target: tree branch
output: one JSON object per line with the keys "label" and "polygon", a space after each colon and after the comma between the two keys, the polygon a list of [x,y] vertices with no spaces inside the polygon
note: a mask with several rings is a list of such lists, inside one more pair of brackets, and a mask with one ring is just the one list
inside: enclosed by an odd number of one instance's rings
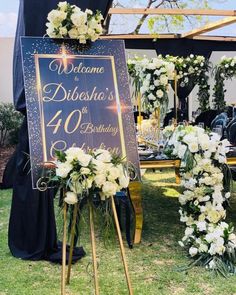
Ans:
{"label": "tree branch", "polygon": [[[133,34],[138,34],[142,26],[148,15],[142,15],[142,16],[139,21],[136,27],[132,33]],[[148,5],[147,3],[146,9],[150,8],[152,4],[156,2],[156,0],[149,0]],[[166,0],[162,0],[159,4],[154,7],[157,8],[161,6]]]}

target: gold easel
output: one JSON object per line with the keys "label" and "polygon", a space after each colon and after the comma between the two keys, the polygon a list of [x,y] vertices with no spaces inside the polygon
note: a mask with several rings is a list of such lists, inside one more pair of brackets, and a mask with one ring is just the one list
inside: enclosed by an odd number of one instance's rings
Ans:
{"label": "gold easel", "polygon": [[139,91],[137,99],[138,107],[138,117],[137,121],[139,128],[140,132],[141,130],[141,125],[143,118],[141,114],[141,94]]}
{"label": "gold easel", "polygon": [[[64,201],[63,210],[63,236],[62,253],[62,260],[61,277],[61,295],[65,295],[67,293],[65,293],[66,275],[66,251],[67,233],[67,205]],[[62,192],[65,193],[65,192],[66,191]]]}
{"label": "gold easel", "polygon": [[[67,225],[67,205],[68,204],[64,203],[63,212],[63,242],[62,259],[61,282],[61,295],[65,295],[65,289],[66,281],[68,285],[70,281],[71,266],[72,262],[72,258],[74,246],[74,242],[75,228],[77,215],[78,205],[74,205],[72,226],[71,233],[70,251],[68,267],[67,280],[66,279],[66,243],[67,237],[66,239]],[[133,289],[132,291],[131,281],[129,276],[128,269],[123,242],[121,234],[120,227],[117,215],[116,207],[115,206],[114,198],[112,195],[111,199],[113,214],[117,232],[122,259],[127,285],[129,291],[129,295],[133,295]],[[90,227],[90,231],[92,251],[93,266],[94,276],[94,281],[95,295],[99,295],[98,273],[97,270],[96,246],[95,240],[94,220],[92,204],[89,202],[89,211]]]}

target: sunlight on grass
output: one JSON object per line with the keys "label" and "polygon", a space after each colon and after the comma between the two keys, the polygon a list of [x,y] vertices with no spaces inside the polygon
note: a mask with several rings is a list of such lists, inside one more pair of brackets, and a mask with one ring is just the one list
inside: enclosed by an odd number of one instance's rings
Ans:
{"label": "sunlight on grass", "polygon": [[173,188],[164,188],[163,195],[167,197],[178,198],[180,194],[180,192]]}

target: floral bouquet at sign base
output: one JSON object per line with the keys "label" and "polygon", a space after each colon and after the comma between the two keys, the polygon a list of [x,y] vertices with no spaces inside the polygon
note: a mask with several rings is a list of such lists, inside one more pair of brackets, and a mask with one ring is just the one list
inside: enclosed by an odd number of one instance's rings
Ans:
{"label": "floral bouquet at sign base", "polygon": [[70,38],[79,40],[79,43],[84,44],[88,41],[95,42],[102,33],[102,23],[103,18],[102,14],[98,11],[94,14],[92,10],[87,9],[83,11],[75,5],[71,5],[65,1],[66,2],[59,2],[57,8],[53,10],[48,14],[47,18],[49,22],[46,23],[47,28],[46,32],[49,37],[54,38]]}
{"label": "floral bouquet at sign base", "polygon": [[233,226],[225,222],[226,214],[226,208],[230,194],[230,182],[229,171],[226,162],[226,154],[228,150],[229,143],[226,139],[221,141],[219,135],[214,133],[208,133],[203,129],[196,126],[179,126],[172,131],[170,127],[164,132],[169,138],[166,151],[175,157],[181,159],[182,183],[184,189],[183,193],[179,196],[180,208],[180,220],[186,224],[186,228],[184,236],[179,244],[186,249],[191,257],[195,259],[191,265],[201,265],[225,276],[229,273],[236,273],[236,237]]}
{"label": "floral bouquet at sign base", "polygon": [[60,151],[55,152],[57,159],[55,163],[56,167],[55,176],[50,180],[57,182],[66,192],[64,199],[65,202],[73,205],[83,198],[89,196],[96,194],[100,195],[101,200],[105,200],[113,196],[118,192],[128,187],[129,183],[129,178],[126,165],[125,164],[120,156],[112,154],[108,151],[103,149],[97,149],[96,151],[89,153],[85,153],[81,148],[72,147],[64,152]]}

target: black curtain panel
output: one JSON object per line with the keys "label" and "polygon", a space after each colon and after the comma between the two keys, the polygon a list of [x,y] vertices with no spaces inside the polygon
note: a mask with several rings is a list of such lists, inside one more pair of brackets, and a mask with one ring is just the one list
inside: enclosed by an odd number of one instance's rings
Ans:
{"label": "black curtain panel", "polygon": [[[13,256],[23,259],[37,260],[44,259],[56,262],[61,262],[61,248],[57,241],[56,229],[53,200],[56,192],[50,189],[44,192],[32,189],[32,184],[30,172],[30,166],[28,162],[29,148],[27,125],[27,119],[26,116],[20,131],[19,142],[16,153],[7,168],[12,167],[12,172],[9,168],[4,175],[4,179],[7,184],[12,183],[13,187],[13,194],[9,225],[8,240],[10,250]],[[20,40],[20,36],[43,36],[46,31],[47,14],[58,5],[59,0],[20,0],[20,4],[14,50],[13,73],[13,90],[14,102],[16,109],[26,115],[25,95],[24,90]],[[94,10],[101,10],[105,18],[112,1],[108,0],[86,1],[88,0],[70,0],[69,4],[75,4],[83,10],[87,8]],[[74,253],[73,262],[84,256],[85,254],[82,248],[76,248]]]}
{"label": "black curtain panel", "polygon": [[236,51],[236,42],[232,41],[224,41],[202,40],[198,40],[175,38],[177,39],[157,39],[155,42],[151,39],[126,39],[125,44],[127,49],[151,49],[156,50],[157,54],[167,55],[166,54],[177,56],[181,56],[185,57],[191,54],[202,55],[209,59],[212,51]]}

